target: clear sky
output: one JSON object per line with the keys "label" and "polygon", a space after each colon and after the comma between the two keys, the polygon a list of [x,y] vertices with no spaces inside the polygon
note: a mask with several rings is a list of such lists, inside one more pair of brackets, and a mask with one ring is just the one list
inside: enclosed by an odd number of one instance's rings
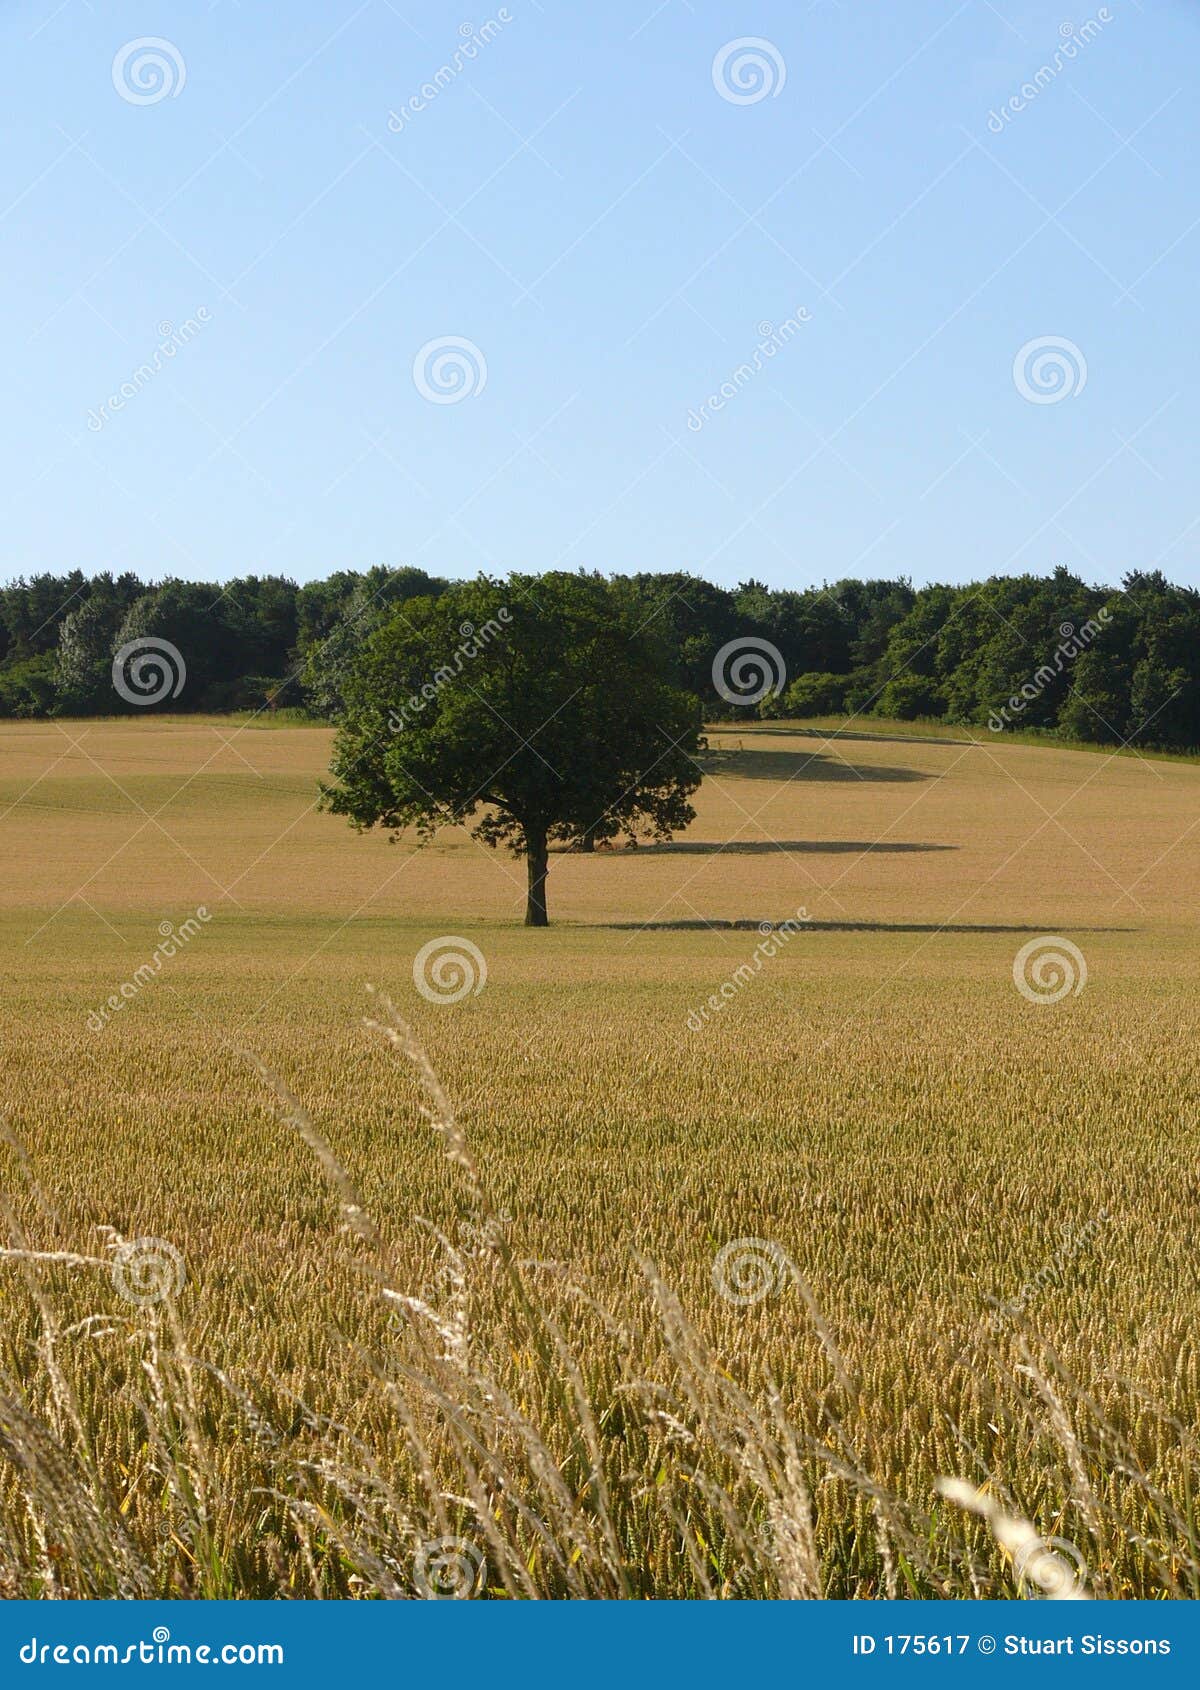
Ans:
{"label": "clear sky", "polygon": [[1066,9],[1030,0],[795,0],[520,0],[475,11],[421,0],[2,0],[8,143],[0,161],[8,402],[3,412],[3,576],[76,567],[217,580],[252,571],[312,579],[336,568],[408,563],[450,575],[520,568],[689,569],[728,585],[751,576],[785,587],[862,574],[950,580],[1064,564],[1108,583],[1135,565],[1200,585],[1200,496],[1197,491],[1200,6],[1165,0]]}

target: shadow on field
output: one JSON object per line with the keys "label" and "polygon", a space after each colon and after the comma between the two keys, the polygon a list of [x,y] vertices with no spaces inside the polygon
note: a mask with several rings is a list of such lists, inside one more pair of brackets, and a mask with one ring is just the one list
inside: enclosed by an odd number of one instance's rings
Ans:
{"label": "shadow on field", "polygon": [[[1054,925],[903,923],[860,921],[799,920],[791,918],[790,929],[794,934],[808,931],[835,932],[943,934],[1043,935],[1055,931]],[[619,931],[757,931],[763,934],[784,926],[784,922],[746,918],[728,919],[713,918],[642,922],[632,921],[594,924],[600,929]],[[1079,934],[1130,933],[1138,929],[1122,926],[1080,926],[1071,923],[1066,930]]]}
{"label": "shadow on field", "polygon": [[665,855],[767,855],[777,852],[788,854],[861,854],[869,852],[894,854],[923,853],[957,850],[958,846],[946,844],[916,842],[822,841],[805,840],[703,841],[682,840],[668,843],[642,844],[634,848],[622,847],[613,854],[642,856]]}
{"label": "shadow on field", "polygon": [[759,727],[737,730],[719,727],[707,731],[716,735],[740,730],[748,737],[774,735],[782,737],[815,739],[827,743],[850,741],[903,744],[915,747],[926,745],[956,748],[972,745],[985,746],[991,742],[981,739],[944,737],[922,734],[891,733],[846,729],[822,729],[796,726],[775,728]]}
{"label": "shadow on field", "polygon": [[698,759],[705,774],[755,780],[823,782],[908,783],[937,778],[928,773],[894,765],[880,766],[849,762],[842,758],[828,757],[815,752],[746,748],[734,750],[711,750]]}

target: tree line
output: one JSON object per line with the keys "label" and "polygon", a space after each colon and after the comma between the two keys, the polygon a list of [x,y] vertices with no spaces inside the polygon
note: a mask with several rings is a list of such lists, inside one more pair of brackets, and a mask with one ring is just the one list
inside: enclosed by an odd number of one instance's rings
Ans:
{"label": "tree line", "polygon": [[[908,580],[845,580],[806,590],[772,589],[752,580],[728,590],[684,572],[587,578],[613,610],[613,627],[645,629],[652,636],[664,683],[697,699],[704,719],[791,718],[851,714],[1059,734],[1093,742],[1179,749],[1200,747],[1200,593],[1169,583],[1159,571],[1129,573],[1119,588],[1091,585],[1061,566],[1048,576],[1021,575],[915,589]],[[0,718],[131,714],[147,704],[114,687],[114,663],[130,648],[165,644],[183,656],[187,681],[154,708],[206,712],[295,708],[327,721],[343,719],[350,676],[372,634],[411,603],[455,599],[464,587],[413,568],[343,571],[302,586],[282,576],[241,576],[223,587],[174,579],[148,585],[134,575],[41,574],[0,587]],[[444,654],[430,651],[431,673]]]}

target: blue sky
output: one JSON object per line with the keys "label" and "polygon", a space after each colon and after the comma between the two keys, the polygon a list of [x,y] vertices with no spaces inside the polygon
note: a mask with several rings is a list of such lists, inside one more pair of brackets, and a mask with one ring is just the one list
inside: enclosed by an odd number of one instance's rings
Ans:
{"label": "blue sky", "polygon": [[[9,402],[2,417],[5,515],[0,576],[76,567],[217,580],[252,571],[312,579],[337,568],[410,563],[451,576],[518,568],[689,569],[727,585],[752,576],[786,587],[863,574],[953,580],[1064,564],[1106,582],[1139,565],[1200,585],[1200,505],[1195,494],[1197,167],[1200,7],[1169,0],[1067,10],[1025,0],[907,0],[898,5],[523,0],[474,11],[408,0],[195,1],[3,0],[10,140],[0,164]],[[440,391],[429,344],[463,341],[465,396]],[[1041,388],[1028,345],[1052,340]],[[174,357],[155,350],[191,319]],[[792,318],[773,357],[755,350]],[[454,54],[491,21],[473,58]]]}

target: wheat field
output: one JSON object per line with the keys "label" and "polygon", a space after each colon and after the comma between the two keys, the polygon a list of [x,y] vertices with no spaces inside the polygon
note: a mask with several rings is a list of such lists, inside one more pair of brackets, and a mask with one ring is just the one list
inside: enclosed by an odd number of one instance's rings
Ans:
{"label": "wheat field", "polygon": [[[524,866],[449,829],[428,845],[358,835],[314,806],[332,735],[315,726],[162,716],[148,721],[0,725],[4,1022],[1,1157],[8,1237],[0,1272],[0,1590],[9,1595],[960,1596],[1009,1594],[1064,1578],[1094,1597],[1200,1595],[1197,1053],[1200,769],[1191,763],[826,724],[713,729],[693,826],[671,846],[552,857],[549,931],[523,930]],[[937,1489],[955,1475],[1037,1534],[1049,1578],[979,1519]],[[1038,971],[1036,942],[1054,936],[1063,963]]]}

